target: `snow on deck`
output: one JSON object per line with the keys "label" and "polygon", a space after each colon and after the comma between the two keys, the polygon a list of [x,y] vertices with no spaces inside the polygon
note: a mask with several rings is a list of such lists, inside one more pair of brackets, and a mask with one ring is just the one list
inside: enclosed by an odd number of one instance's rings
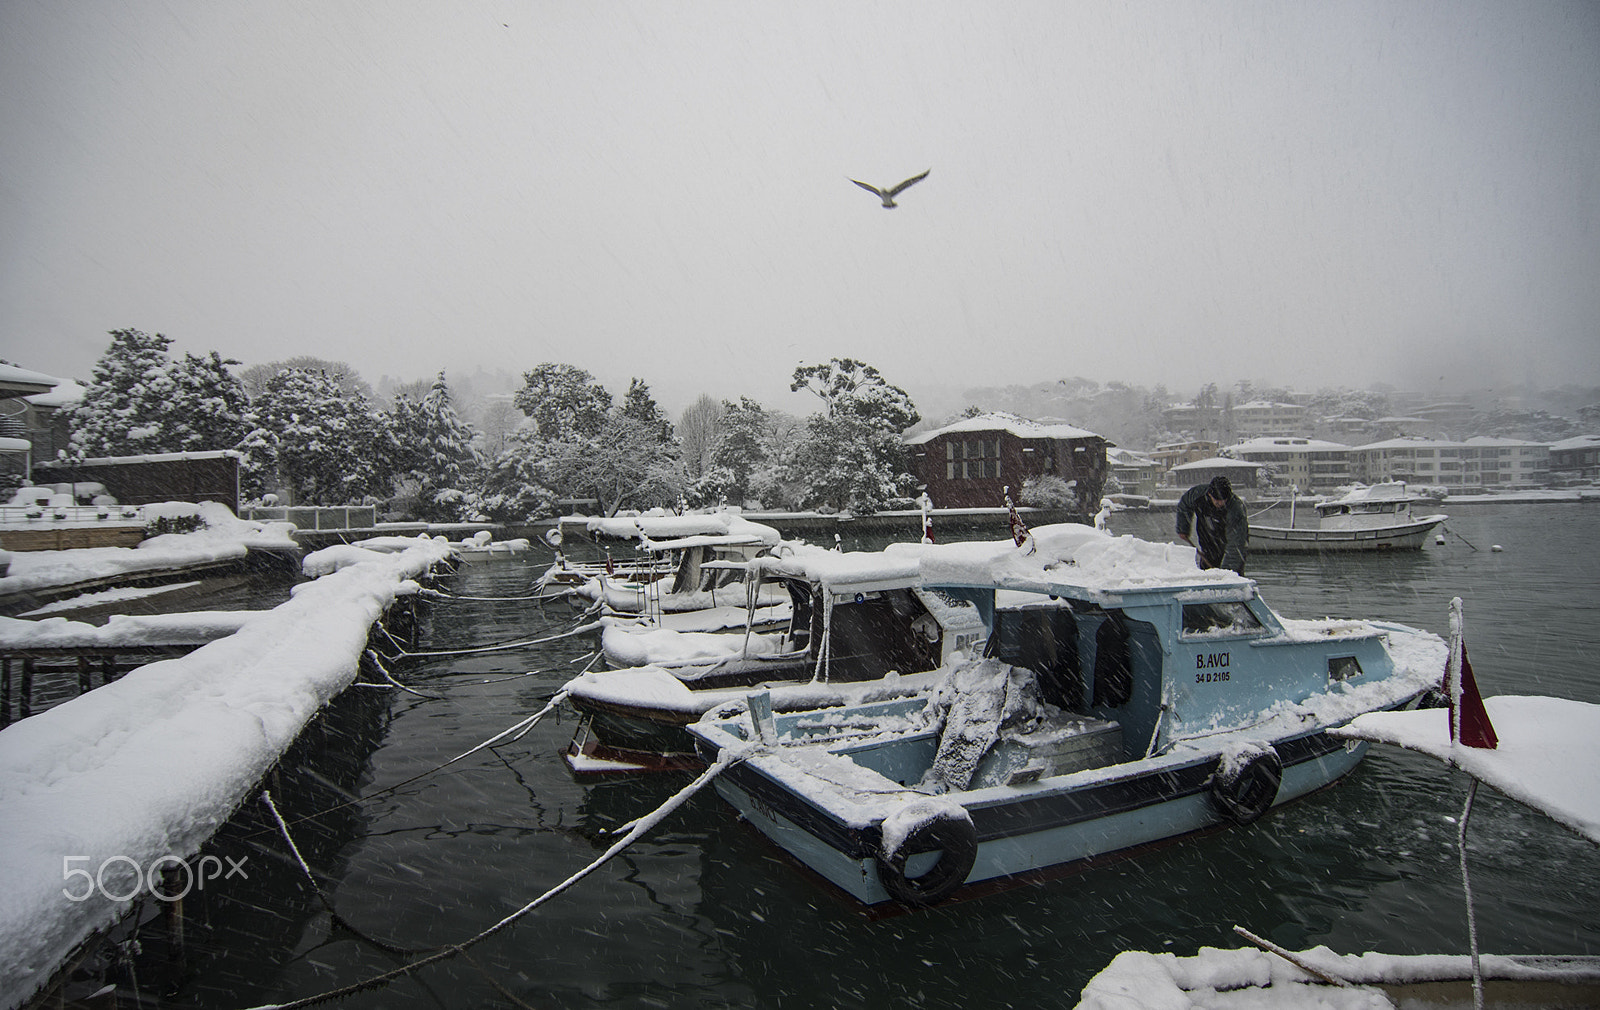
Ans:
{"label": "snow on deck", "polygon": [[[10,551],[8,571],[0,580],[0,596],[45,590],[106,578],[188,567],[215,562],[244,559],[251,547],[298,550],[298,546],[289,534],[292,524],[238,520],[226,506],[208,502],[165,511],[186,514],[198,512],[206,528],[188,534],[168,534],[147,539],[134,548],[91,548],[56,551]],[[163,514],[164,505],[143,506],[146,517]]]}
{"label": "snow on deck", "polygon": [[782,557],[751,561],[749,571],[806,578],[826,586],[892,582],[907,585],[992,585],[998,587],[1072,586],[1107,594],[1160,587],[1241,589],[1251,581],[1228,570],[1199,570],[1191,547],[1145,541],[1130,535],[1117,536],[1081,524],[1053,524],[1032,529],[1034,549],[1020,548],[1011,540],[958,542],[946,544],[898,543],[882,551],[841,553],[805,545]]}
{"label": "snow on deck", "polygon": [[1496,696],[1483,701],[1499,741],[1496,750],[1466,747],[1450,739],[1448,709],[1368,714],[1353,721],[1350,726],[1329,732],[1343,736],[1391,744],[1432,756],[1462,770],[1516,800],[1538,810],[1594,842],[1600,843],[1600,705],[1572,700],[1531,696]]}
{"label": "snow on deck", "polygon": [[102,627],[58,617],[28,620],[0,616],[0,652],[33,648],[73,648],[106,649],[135,646],[198,645],[233,634],[260,614],[252,611],[211,611],[152,615],[114,615]]}
{"label": "snow on deck", "polygon": [[[370,627],[396,597],[416,591],[415,579],[452,552],[446,544],[420,539],[402,553],[368,552],[357,564],[344,552],[339,571],[297,587],[289,601],[244,623],[237,633],[201,647],[185,657],[148,664],[98,689],[0,731],[0,960],[0,1005],[15,1006],[42,985],[77,944],[126,913],[132,901],[115,901],[63,873],[65,865],[96,872],[106,861],[105,890],[118,895],[134,890],[132,865],[147,868],[160,857],[190,857],[227,820],[320,708],[354,680]],[[92,891],[84,901],[71,901],[63,889]]]}

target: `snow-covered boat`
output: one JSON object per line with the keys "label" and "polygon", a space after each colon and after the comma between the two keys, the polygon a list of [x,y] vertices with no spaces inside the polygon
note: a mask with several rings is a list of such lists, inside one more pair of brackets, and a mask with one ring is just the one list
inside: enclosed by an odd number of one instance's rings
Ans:
{"label": "snow-covered boat", "polygon": [[1419,504],[1432,505],[1432,500],[1409,495],[1403,482],[1389,482],[1356,489],[1338,498],[1315,504],[1319,523],[1314,526],[1295,526],[1291,507],[1291,526],[1281,527],[1251,524],[1248,547],[1251,552],[1370,551],[1420,549],[1429,533],[1449,516],[1437,513],[1421,514],[1414,508]]}
{"label": "snow-covered boat", "polygon": [[1219,825],[1251,823],[1271,807],[1330,784],[1357,766],[1367,745],[1331,737],[1328,731],[1365,712],[1406,707],[1438,685],[1447,649],[1436,635],[1388,622],[1281,619],[1260,599],[1254,582],[1228,571],[1194,569],[1194,551],[1066,524],[1035,530],[1028,548],[1002,543],[909,546],[923,587],[977,606],[991,630],[985,657],[949,667],[938,690],[892,701],[767,716],[767,695],[750,691],[746,702],[710,713],[690,727],[706,760],[739,756],[715,781],[720,794],[756,827],[821,876],[863,903],[933,904],[974,885],[993,886],[1073,862]]}
{"label": "snow-covered boat", "polygon": [[[633,560],[579,563],[560,555],[541,579],[541,587],[561,584],[571,588],[575,604],[600,604],[603,612],[657,617],[727,606],[745,607],[749,602],[743,576],[746,561],[781,548],[784,544],[777,529],[745,519],[736,513],[722,511],[706,513],[674,514],[586,519],[584,533],[597,543],[628,543],[636,551]],[[787,594],[770,591],[756,600],[758,608],[787,608]],[[773,624],[788,615],[772,610],[761,617]]]}
{"label": "snow-covered boat", "polygon": [[[1325,946],[1291,952],[1235,927],[1261,949],[1201,948],[1194,956],[1123,951],[1084,988],[1078,1010],[1122,1010],[1127,1007],[1289,1010],[1293,1008],[1452,1007],[1600,1007],[1600,957],[1581,955],[1495,955],[1478,953],[1473,925],[1470,953],[1406,955],[1376,953],[1340,954]],[[1472,777],[1467,802],[1458,823],[1464,893],[1471,895],[1464,845],[1477,786],[1485,783],[1600,845],[1600,705],[1549,697],[1505,696],[1480,699],[1462,641],[1460,600],[1452,603],[1452,637],[1446,679],[1447,708],[1365,714],[1330,734],[1355,742],[1391,744],[1436,758]],[[1473,909],[1468,898],[1468,921],[1473,924]]]}
{"label": "snow-covered boat", "polygon": [[586,775],[674,769],[699,764],[685,726],[711,710],[742,700],[750,687],[763,684],[780,712],[907,696],[936,686],[943,674],[935,672],[981,645],[989,633],[978,606],[923,588],[915,554],[891,548],[873,552],[838,552],[798,543],[778,555],[756,558],[747,565],[751,592],[780,587],[790,601],[790,620],[780,630],[763,632],[752,626],[724,634],[627,627],[610,621],[601,636],[612,669],[583,673],[562,688],[582,719],[563,757],[574,774]]}

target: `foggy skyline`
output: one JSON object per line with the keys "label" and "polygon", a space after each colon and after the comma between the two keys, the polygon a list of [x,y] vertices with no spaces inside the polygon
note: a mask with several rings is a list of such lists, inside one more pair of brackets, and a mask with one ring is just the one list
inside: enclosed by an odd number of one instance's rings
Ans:
{"label": "foggy skyline", "polygon": [[[1183,390],[1240,379],[1306,389],[1385,382],[1416,389],[1600,382],[1600,5],[1480,3],[1303,5],[919,4],[213,4],[9,3],[0,8],[0,348],[0,355],[33,370],[85,379],[117,328],[171,336],[175,353],[218,351],[247,365],[302,355],[347,361],[373,383],[569,361],[619,393],[637,375],[674,414],[701,392],[793,409],[787,383],[796,364],[855,356],[906,389],[1027,384],[1075,375]],[[886,185],[932,169],[887,210],[850,180]]]}

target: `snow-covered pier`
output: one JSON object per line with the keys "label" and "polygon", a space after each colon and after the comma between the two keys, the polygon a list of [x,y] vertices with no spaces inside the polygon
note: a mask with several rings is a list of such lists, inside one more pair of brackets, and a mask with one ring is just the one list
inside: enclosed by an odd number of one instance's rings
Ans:
{"label": "snow-covered pier", "polygon": [[0,731],[0,968],[0,1007],[17,1007],[43,988],[82,943],[126,914],[159,868],[177,866],[190,858],[245,801],[321,707],[355,681],[372,627],[396,601],[414,595],[420,579],[454,552],[447,543],[419,538],[378,551],[346,546],[306,558],[307,573],[321,576],[298,587],[289,602],[243,621],[236,631],[182,656],[141,666],[117,680]]}

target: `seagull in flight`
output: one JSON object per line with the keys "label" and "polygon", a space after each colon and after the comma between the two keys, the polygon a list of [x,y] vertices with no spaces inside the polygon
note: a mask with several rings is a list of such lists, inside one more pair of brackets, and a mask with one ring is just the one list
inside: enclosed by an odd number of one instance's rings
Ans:
{"label": "seagull in flight", "polygon": [[892,209],[898,206],[893,198],[909,187],[927,177],[932,169],[907,179],[886,190],[877,187],[857,180],[851,179],[854,184],[880,197],[884,209]]}

